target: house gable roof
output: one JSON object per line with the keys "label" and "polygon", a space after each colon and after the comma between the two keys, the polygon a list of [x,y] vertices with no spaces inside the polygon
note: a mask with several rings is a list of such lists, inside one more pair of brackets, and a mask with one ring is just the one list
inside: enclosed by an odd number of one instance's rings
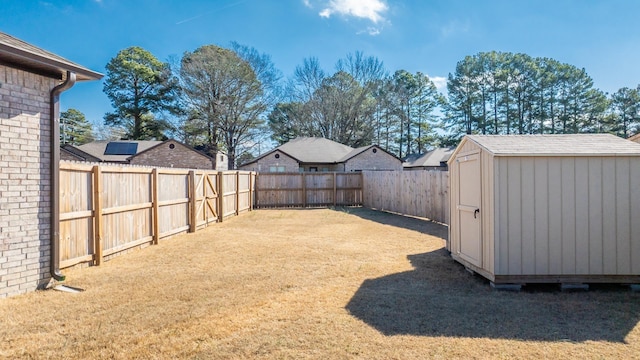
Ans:
{"label": "house gable roof", "polygon": [[376,145],[370,145],[361,147],[355,149],[351,147],[325,138],[307,137],[298,137],[267,152],[240,166],[245,166],[256,162],[278,151],[283,153],[302,164],[334,164],[343,163],[364,152],[367,150],[375,147],[395,158],[397,157]]}
{"label": "house gable roof", "polygon": [[337,163],[348,154],[354,150],[352,147],[324,138],[306,137],[298,137],[276,148],[287,154],[303,163]]}
{"label": "house gable roof", "polygon": [[[610,134],[557,134],[553,135],[468,135],[463,138],[461,145],[467,141],[472,141],[478,145],[496,156],[603,156],[640,155],[640,145]],[[451,160],[457,151],[451,156]],[[457,149],[461,148],[459,144]]]}
{"label": "house gable roof", "polygon": [[[196,152],[196,153],[209,159],[210,160],[214,160],[212,157],[206,154],[178,141],[174,139],[170,139],[163,141],[159,141],[157,144],[146,147],[142,150],[140,150],[140,143],[137,152],[133,155],[128,157],[128,159],[131,159],[161,146],[165,144],[174,143],[179,145],[189,150]],[[118,141],[121,142],[123,141]]]}
{"label": "house gable roof", "polygon": [[396,159],[400,162],[402,161],[398,158],[398,157],[382,148],[377,145],[367,145],[369,146],[365,146],[357,148],[353,150],[347,154],[341,159],[337,162],[342,163],[346,162],[349,160],[361,154],[370,149],[374,148],[383,152]]}
{"label": "house gable roof", "polygon": [[[102,161],[109,162],[115,162],[126,163],[130,157],[134,156],[150,148],[163,143],[162,141],[146,141],[124,140],[119,140],[115,141],[96,141],[78,146],[79,149],[88,154]],[[138,143],[136,154],[132,155],[104,155],[108,142],[131,143]]]}
{"label": "house gable roof", "polygon": [[78,81],[91,80],[97,80],[102,78],[103,74],[91,70],[45,50],[28,43],[0,31],[0,61],[15,66],[28,69],[36,73],[60,79],[66,71],[71,71],[75,73]]}
{"label": "house gable roof", "polygon": [[402,166],[406,168],[417,167],[438,167],[442,166],[442,162],[447,163],[450,157],[453,153],[455,149],[454,147],[449,147],[445,148],[437,148],[430,151],[426,153],[419,155],[408,156]]}
{"label": "house gable roof", "polygon": [[640,133],[638,133],[634,135],[627,138],[627,140],[630,140],[631,141],[640,143]]}
{"label": "house gable roof", "polygon": [[60,146],[60,151],[64,151],[77,157],[83,161],[92,162],[99,162],[102,160],[101,159],[94,156],[84,151],[83,151],[77,147],[69,144],[65,144]]}
{"label": "house gable roof", "polygon": [[267,152],[240,166],[245,166],[258,161],[278,151],[283,153],[300,163],[307,163],[320,164],[324,163],[331,164],[338,163],[341,159],[354,150],[349,146],[341,144],[325,138],[305,137],[298,137]]}
{"label": "house gable roof", "polygon": [[286,152],[281,150],[280,147],[277,147],[253,159],[238,166],[239,168],[242,167],[246,166],[250,164],[255,163],[264,158],[268,156],[277,152],[283,153],[285,155],[300,163],[301,161],[290,154],[286,153]]}

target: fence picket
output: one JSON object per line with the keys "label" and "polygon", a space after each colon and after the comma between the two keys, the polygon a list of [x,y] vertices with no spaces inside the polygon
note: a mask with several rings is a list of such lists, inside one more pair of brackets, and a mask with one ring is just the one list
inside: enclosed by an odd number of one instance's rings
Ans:
{"label": "fence picket", "polygon": [[414,216],[422,217],[448,224],[449,218],[448,183],[448,172],[444,171],[362,171],[364,180],[362,190],[365,195],[362,206]]}
{"label": "fence picket", "polygon": [[[93,261],[94,265],[101,265],[105,257],[136,246],[157,243],[159,239],[176,234],[198,229],[198,202],[202,200],[204,211],[215,213],[209,198],[216,198],[218,221],[222,221],[223,207],[221,181],[211,181],[208,176],[215,176],[217,180],[222,180],[226,172],[210,171],[191,172],[187,169],[173,169],[81,163],[61,161],[60,166],[61,214],[61,267],[69,267],[80,263]],[[237,199],[253,199],[251,180],[245,182],[236,180],[248,176],[250,180],[254,173],[242,171],[228,171],[228,176],[233,177],[235,185],[230,187],[235,204],[231,216],[251,206],[240,208]],[[206,184],[214,187],[213,194],[207,195]],[[201,197],[196,186],[205,189]],[[206,225],[209,216],[205,214],[203,218]]]}

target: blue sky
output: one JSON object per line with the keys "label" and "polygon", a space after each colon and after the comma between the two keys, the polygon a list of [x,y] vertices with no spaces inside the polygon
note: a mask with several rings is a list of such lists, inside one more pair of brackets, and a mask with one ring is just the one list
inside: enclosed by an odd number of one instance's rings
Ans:
{"label": "blue sky", "polygon": [[[326,71],[332,71],[337,60],[357,51],[380,58],[389,72],[401,69],[426,73],[442,87],[446,77],[465,56],[491,50],[524,53],[536,57],[548,57],[585,69],[600,90],[611,93],[622,87],[636,87],[640,82],[640,0],[295,0],[47,0],[0,0],[0,30],[104,74],[107,62],[121,50],[130,46],[142,46],[164,62],[208,43],[228,47],[233,40],[270,55],[276,67],[287,77],[308,57],[317,57]],[[102,82],[79,83],[62,96],[62,109],[75,108],[83,112],[91,122],[101,123],[104,114],[112,108],[102,89]]]}

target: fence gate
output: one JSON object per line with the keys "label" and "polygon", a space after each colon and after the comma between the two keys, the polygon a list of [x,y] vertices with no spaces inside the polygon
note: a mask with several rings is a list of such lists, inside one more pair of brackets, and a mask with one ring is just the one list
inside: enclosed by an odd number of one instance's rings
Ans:
{"label": "fence gate", "polygon": [[200,226],[206,226],[211,222],[218,222],[220,213],[218,210],[220,198],[218,190],[218,179],[220,175],[216,173],[206,173],[208,172],[197,173],[191,170],[190,174],[191,182],[194,195],[192,198],[196,200],[192,202],[192,218],[190,222],[193,231]]}

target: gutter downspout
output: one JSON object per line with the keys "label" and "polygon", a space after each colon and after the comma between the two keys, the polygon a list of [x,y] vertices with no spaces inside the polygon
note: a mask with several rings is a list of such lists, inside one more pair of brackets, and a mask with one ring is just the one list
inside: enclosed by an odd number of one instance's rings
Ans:
{"label": "gutter downspout", "polygon": [[59,113],[60,108],[59,103],[60,94],[74,86],[76,79],[76,73],[67,70],[66,75],[66,80],[52,89],[50,95],[50,130],[51,138],[50,157],[51,161],[50,166],[50,211],[51,217],[50,232],[51,236],[50,241],[50,272],[53,279],[60,281],[64,281],[65,277],[60,271],[59,267],[60,261],[60,215],[59,194],[60,196],[59,182],[60,140],[59,142],[60,132],[59,126],[60,122]]}

